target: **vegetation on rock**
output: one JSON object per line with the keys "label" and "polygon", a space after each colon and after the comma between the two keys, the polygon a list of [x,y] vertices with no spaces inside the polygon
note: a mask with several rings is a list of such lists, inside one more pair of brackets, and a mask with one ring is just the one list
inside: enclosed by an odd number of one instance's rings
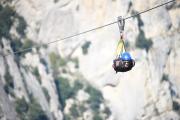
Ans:
{"label": "vegetation on rock", "polygon": [[26,102],[25,98],[20,98],[22,99],[17,99],[15,103],[16,103],[16,111],[18,114],[21,120],[49,120],[49,119],[46,114],[42,109],[41,107],[35,99],[33,99],[29,102],[30,103]]}

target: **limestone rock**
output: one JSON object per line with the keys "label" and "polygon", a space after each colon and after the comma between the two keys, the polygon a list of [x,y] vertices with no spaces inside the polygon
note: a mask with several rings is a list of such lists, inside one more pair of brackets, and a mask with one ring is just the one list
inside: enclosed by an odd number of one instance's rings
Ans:
{"label": "limestone rock", "polygon": [[[112,112],[112,116],[108,120],[132,120],[136,119],[141,120],[167,120],[171,119],[176,120],[180,119],[178,114],[174,110],[173,105],[174,101],[179,101],[180,88],[180,61],[179,63],[180,56],[179,52],[180,44],[180,32],[179,28],[180,24],[179,5],[178,3],[168,5],[142,14],[138,19],[135,17],[126,21],[125,32],[125,42],[129,44],[128,50],[132,55],[136,62],[135,66],[130,72],[116,74],[112,68],[112,61],[114,58],[114,52],[119,39],[119,33],[117,24],[86,34],[65,40],[61,38],[73,35],[117,20],[117,16],[121,15],[126,17],[131,15],[132,11],[140,12],[162,3],[164,1],[152,0],[146,0],[142,1],[138,0],[110,0],[106,1],[102,0],[54,0],[17,0],[13,2],[15,11],[23,17],[27,23],[26,36],[37,44],[42,44],[51,43],[47,48],[37,49],[33,49],[31,53],[27,53],[24,57],[21,57],[19,67],[13,55],[3,57],[1,53],[7,53],[12,52],[10,44],[10,40],[2,38],[0,46],[0,92],[0,99],[0,117],[9,118],[9,119],[16,118],[15,108],[13,104],[13,99],[4,92],[3,88],[6,81],[4,77],[6,70],[6,62],[9,67],[9,71],[15,84],[14,90],[16,97],[20,98],[24,96],[28,101],[28,96],[27,89],[36,98],[51,120],[63,120],[63,115],[60,106],[57,90],[54,81],[53,74],[49,60],[49,53],[54,52],[61,57],[66,59],[73,58],[77,58],[79,62],[79,68],[74,69],[74,63],[67,63],[70,73],[69,77],[74,80],[72,73],[77,73],[84,77],[91,84],[100,89]],[[152,47],[148,50],[137,48],[136,43],[138,35],[140,35],[143,30],[145,40],[152,40]],[[89,96],[84,92],[79,90],[76,99],[79,101],[86,101]],[[82,117],[88,120],[92,120],[93,113],[91,110],[87,110]],[[36,76],[32,74],[32,69],[36,67],[42,82],[38,83]],[[87,54],[83,54],[82,44],[88,41],[91,43],[87,48]],[[50,101],[48,102],[43,92],[42,87],[46,88],[50,97]],[[65,109],[66,112],[75,101],[69,99],[65,102],[68,104]],[[142,24],[138,26],[139,18]],[[46,63],[42,63],[42,57]],[[60,42],[50,43],[57,40]],[[58,72],[63,68],[59,67]],[[12,31],[17,29],[12,28]],[[8,112],[12,114],[7,115]],[[23,41],[24,39],[19,38]]]}

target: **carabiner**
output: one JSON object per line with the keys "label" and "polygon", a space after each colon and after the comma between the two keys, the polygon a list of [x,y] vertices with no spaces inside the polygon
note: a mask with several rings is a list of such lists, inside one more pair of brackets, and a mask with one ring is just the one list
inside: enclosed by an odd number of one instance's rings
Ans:
{"label": "carabiner", "polygon": [[125,20],[121,17],[123,16],[119,16],[118,19],[118,23],[120,34],[122,34],[124,30],[125,22]]}

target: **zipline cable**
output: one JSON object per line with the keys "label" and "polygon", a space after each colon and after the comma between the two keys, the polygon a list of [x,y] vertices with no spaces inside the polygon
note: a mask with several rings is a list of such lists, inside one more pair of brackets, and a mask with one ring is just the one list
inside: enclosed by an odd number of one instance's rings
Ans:
{"label": "zipline cable", "polygon": [[146,10],[133,15],[123,19],[126,19],[124,20],[131,18],[132,18],[139,15],[152,10],[165,5],[172,2],[175,2],[177,0],[173,0],[166,2],[162,4],[156,6],[152,8]]}
{"label": "zipline cable", "polygon": [[[118,21],[114,21],[114,22],[109,23],[98,27],[87,30],[83,32],[78,33],[73,35],[62,38],[57,40],[46,43],[46,45],[47,45],[58,42],[66,40],[77,36],[91,32],[105,27],[112,25],[116,23],[118,23]],[[158,5],[154,7],[138,13],[128,17],[124,18],[124,20],[126,20],[142,14],[144,13],[160,7],[172,2],[174,2],[177,0],[173,0],[166,2],[162,4]],[[25,49],[13,52],[12,53],[15,54],[22,53],[32,49],[35,48],[41,47],[43,45],[36,45]],[[7,56],[11,54],[11,53],[9,53],[5,55],[3,56]]]}

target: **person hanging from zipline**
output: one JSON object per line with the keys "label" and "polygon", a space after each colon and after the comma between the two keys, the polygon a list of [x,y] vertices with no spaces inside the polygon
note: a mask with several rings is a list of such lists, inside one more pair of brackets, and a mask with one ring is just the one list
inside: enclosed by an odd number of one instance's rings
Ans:
{"label": "person hanging from zipline", "polygon": [[118,18],[118,24],[120,32],[120,40],[119,40],[116,52],[116,57],[113,61],[113,67],[117,74],[117,72],[126,72],[132,69],[133,66],[134,68],[135,62],[131,57],[130,53],[128,52],[126,52],[124,41],[123,34],[125,22],[125,21],[121,16],[119,17]]}

